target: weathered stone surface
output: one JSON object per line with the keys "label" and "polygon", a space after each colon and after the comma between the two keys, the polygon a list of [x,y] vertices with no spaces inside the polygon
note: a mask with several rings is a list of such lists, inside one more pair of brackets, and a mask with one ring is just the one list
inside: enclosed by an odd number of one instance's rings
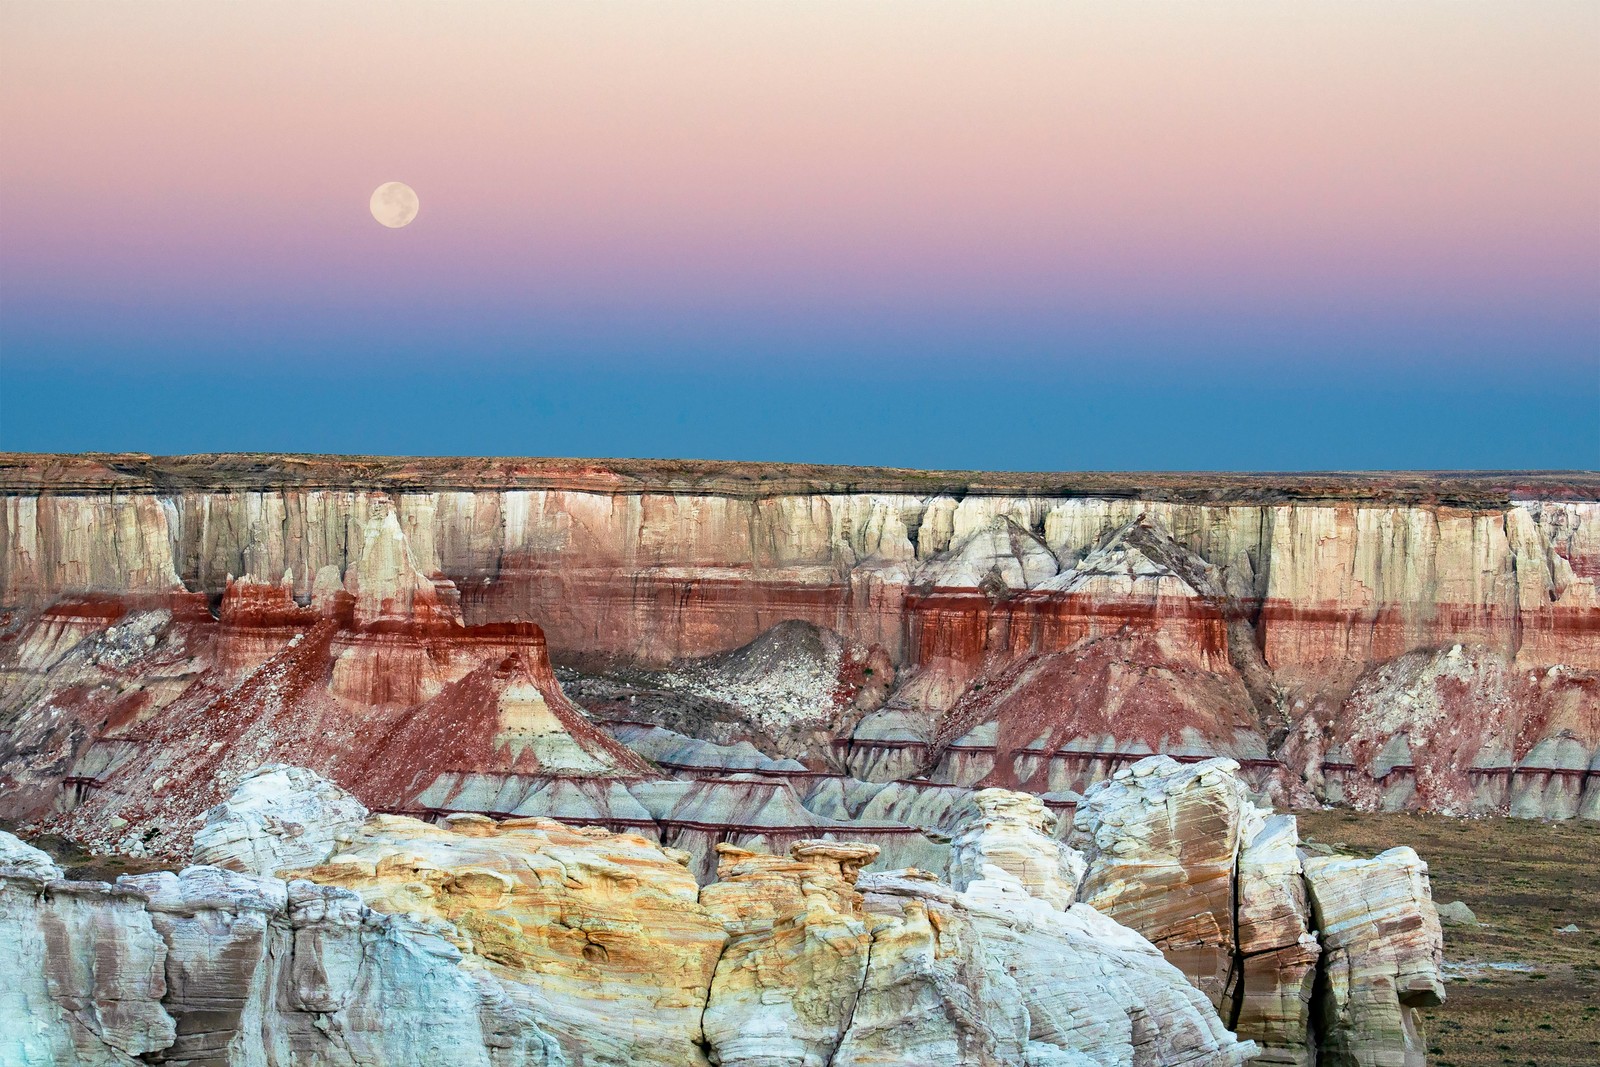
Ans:
{"label": "weathered stone surface", "polygon": [[1009,884],[985,881],[972,886],[960,897],[982,936],[990,965],[1012,977],[1029,1015],[1029,1058],[1046,1062],[1063,1052],[1081,1054],[1101,1063],[1242,1064],[1256,1051],[1253,1043],[1236,1041],[1204,997],[1144,938],[1084,904],[1061,911]]}
{"label": "weathered stone surface", "polygon": [[1077,810],[1069,844],[1083,851],[1088,865],[1077,899],[1149,938],[1220,1010],[1228,1003],[1230,979],[1235,963],[1234,872],[1247,820],[1255,811],[1232,760],[1218,758],[1184,765],[1166,756],[1151,756],[1088,791]]}
{"label": "weathered stone surface", "polygon": [[153,928],[140,894],[118,886],[61,881],[61,871],[47,855],[0,831],[0,1063],[22,1067],[68,1065],[129,1067],[143,1054],[169,1047],[176,1033],[173,1019],[164,1008],[166,947]]}
{"label": "weathered stone surface", "polygon": [[354,840],[302,875],[318,883],[350,889],[376,911],[449,927],[455,944],[509,983],[534,1009],[540,1024],[576,1062],[625,1063],[674,1067],[703,1063],[701,1017],[725,937],[723,925],[699,904],[699,886],[681,859],[638,835],[574,829],[548,819],[495,820],[466,814],[441,827],[400,816],[373,816]]}
{"label": "weathered stone surface", "polygon": [[1587,769],[1600,752],[1600,690],[1593,673],[1563,667],[1527,668],[1506,653],[1480,645],[1455,644],[1438,650],[1409,652],[1361,676],[1342,705],[1325,707],[1307,718],[1289,754],[1321,768],[1324,791],[1330,798],[1363,810],[1421,809],[1456,815],[1504,813],[1522,817],[1572,818],[1583,809]]}
{"label": "weathered stone surface", "polygon": [[162,1052],[165,1062],[237,1065],[338,1062],[367,1067],[558,1065],[565,1062],[526,1010],[514,1006],[494,979],[462,967],[462,954],[439,929],[371,911],[355,893],[300,881],[284,881],[195,866],[184,871],[124,878],[121,882],[148,895],[150,916],[168,947],[166,1007],[178,1022],[177,1040]]}
{"label": "weathered stone surface", "polygon": [[1029,1014],[1014,980],[986,954],[982,934],[954,893],[931,874],[913,869],[862,876],[858,881],[871,934],[871,947],[865,979],[855,1003],[851,1024],[834,1058],[834,1067],[916,1067],[933,1063],[953,1067],[988,1067],[1022,1063],[1029,1044]]}
{"label": "weathered stone surface", "polygon": [[304,768],[271,763],[245,775],[226,802],[210,810],[195,836],[193,851],[195,862],[248,873],[276,875],[278,871],[320,863],[335,851],[341,839],[350,840],[368,815],[367,809],[344,790]]}
{"label": "weathered stone surface", "polygon": [[770,1067],[830,1063],[851,1022],[867,969],[871,942],[855,883],[858,869],[876,857],[875,847],[812,841],[795,844],[790,860],[721,845],[720,880],[701,891],[701,904],[728,929],[729,939],[716,968],[704,1014],[705,1039],[718,1063],[732,1067]]}
{"label": "weathered stone surface", "polygon": [[[802,621],[788,621],[771,628],[745,646],[718,655],[680,662],[663,672],[630,672],[628,694],[624,701],[588,700],[584,704],[597,718],[645,716],[676,731],[724,743],[753,741],[761,750],[821,767],[834,761],[834,740],[850,735],[861,716],[881,705],[894,681],[894,669],[882,648],[849,641],[837,632]],[[635,686],[649,686],[642,695]]]}
{"label": "weathered stone surface", "polygon": [[1238,981],[1232,995],[1230,1027],[1242,1037],[1255,1040],[1262,1050],[1253,1063],[1290,1064],[1308,1067],[1315,1061],[1309,1026],[1316,966],[1322,949],[1311,927],[1296,821],[1292,815],[1273,815],[1256,827],[1247,816],[1246,839],[1241,847],[1235,880]]}
{"label": "weathered stone surface", "polygon": [[[506,816],[553,816],[625,832],[600,848],[682,868],[664,846],[685,848],[708,880],[718,843],[785,853],[800,839],[860,837],[881,849],[877,864],[950,870],[968,894],[1024,892],[1061,911],[1075,877],[1052,866],[1040,823],[978,832],[976,786],[1019,786],[1067,797],[1155,753],[1234,757],[1251,792],[1291,797],[1303,779],[1324,798],[1358,806],[1583,818],[1600,814],[1600,704],[1593,636],[1600,631],[1600,525],[1592,486],[1520,481],[1323,479],[1319,489],[1247,479],[1040,482],[835,472],[821,482],[749,468],[622,472],[614,465],[282,462],[267,475],[131,458],[119,461],[0,459],[0,815],[67,831],[97,847],[184,858],[205,813],[266,760],[295,759],[334,779],[368,808],[429,817],[464,808],[494,816],[495,833],[539,828]],[[1310,956],[1290,823],[1261,823],[1242,785],[1179,788],[1136,816],[1091,820],[1113,830],[1082,890],[1153,937],[1262,1050],[1296,1062]],[[202,832],[199,856],[240,867],[317,866],[325,850],[401,849],[450,831],[354,827],[355,811],[315,828],[286,795]],[[427,901],[410,883],[460,898],[460,851],[428,843],[411,879],[400,851],[365,881],[373,902],[450,924],[471,968],[503,965],[474,951],[485,908]],[[556,683],[541,629],[575,682],[644,678],[685,700],[683,716],[617,714],[600,730]],[[530,1006],[549,1000],[552,1038],[576,1049],[575,964],[547,961],[548,980],[518,986]],[[853,1047],[827,1009],[795,1023],[804,1049]],[[901,971],[873,972],[871,947],[859,989],[877,989],[882,1020],[900,1011]],[[538,899],[558,913],[617,915],[564,883]],[[933,912],[903,920],[907,946],[942,945]],[[1042,1063],[1081,1053],[1023,1035],[1019,1056]],[[908,962],[926,996],[947,997],[950,979]],[[813,960],[767,940],[752,958]],[[836,907],[872,944],[878,920]],[[629,1057],[648,1039],[625,1035],[604,1053]],[[695,898],[709,937],[726,935]]]}
{"label": "weathered stone surface", "polygon": [[1251,803],[1229,760],[1210,760],[1185,766],[1161,755],[1137,764],[1087,793],[1076,814],[1072,839],[1087,849],[1089,866],[1079,897],[1151,938],[1212,1001],[1229,1027],[1260,1046],[1257,1063],[1310,1064],[1312,1057],[1308,1030],[1319,943],[1310,926],[1294,817],[1267,815]]}
{"label": "weathered stone surface", "polygon": [[1319,1043],[1318,1063],[1338,1067],[1422,1067],[1426,1062],[1426,1042],[1417,1008],[1439,1004],[1445,996],[1442,974],[1443,936],[1431,897],[1426,866],[1412,849],[1400,846],[1372,858],[1304,855],[1303,860],[1315,922],[1323,940],[1325,977],[1314,1014]]}
{"label": "weathered stone surface", "polygon": [[[925,477],[885,472],[779,475],[774,468],[627,468],[604,464],[204,459],[186,459],[0,458],[0,602],[18,636],[0,651],[0,810],[30,821],[86,804],[77,832],[121,848],[103,824],[122,818],[139,848],[149,827],[184,838],[218,796],[206,783],[275,759],[298,759],[360,794],[346,744],[369,735],[437,744],[426,722],[492,696],[500,728],[449,747],[450,773],[502,772],[511,761],[528,773],[646,773],[580,727],[547,731],[517,672],[538,674],[545,628],[559,662],[636,670],[705,666],[685,687],[729,708],[764,755],[883,781],[930,772],[941,783],[1080,790],[1150,751],[1238,758],[1255,788],[1288,798],[1303,777],[1327,799],[1377,806],[1591,818],[1600,808],[1600,719],[1593,634],[1600,632],[1600,525],[1592,477],[1457,478],[1447,493],[1437,477]],[[1461,643],[1484,684],[1450,670],[1409,685],[1410,662]],[[413,759],[390,759],[404,780],[386,781],[383,807],[408,809],[427,787]],[[161,760],[140,749],[203,736],[205,748],[135,781],[123,776]],[[265,724],[301,751],[271,748],[232,712],[241,704],[266,707]],[[1385,694],[1432,689],[1410,721],[1392,722]],[[95,793],[147,798],[163,778],[165,818]],[[1425,721],[1435,705],[1464,725],[1458,736]],[[547,732],[576,739],[543,759],[536,738]],[[560,701],[532,678],[557,721]]]}
{"label": "weathered stone surface", "polygon": [[[293,845],[320,861],[281,880],[207,866],[124,879],[118,888],[62,882],[47,855],[0,837],[0,918],[38,934],[64,899],[87,901],[65,928],[72,981],[25,968],[0,1008],[29,1023],[27,1056],[124,1065],[139,1041],[165,1062],[255,1064],[335,1061],[351,1064],[690,1064],[1031,1067],[1139,1064],[1309,1063],[1305,1010],[1317,940],[1308,931],[1302,862],[1330,950],[1318,1017],[1325,1061],[1378,1065],[1417,1048],[1409,1008],[1439,993],[1439,937],[1422,866],[1407,849],[1369,860],[1298,857],[1292,817],[1266,817],[1246,801],[1225,760],[1185,767],[1159,756],[1085,797],[1082,834],[1094,845],[1083,892],[1105,892],[1114,867],[1138,916],[1159,918],[1152,883],[1185,898],[1184,861],[1209,870],[1222,842],[1235,841],[1235,956],[1220,1008],[1158,949],[1138,933],[1066,895],[1076,875],[1066,846],[1044,833],[1050,815],[1036,798],[994,789],[970,798],[969,825],[956,844],[959,889],[921,871],[859,875],[878,853],[873,845],[821,840],[795,842],[788,858],[722,845],[720,880],[700,888],[686,856],[635,834],[571,828],[550,820],[451,815],[444,826],[379,814],[353,826],[349,798],[308,772],[278,766],[246,780],[211,817],[219,854],[281,862],[282,828],[264,813],[291,812],[312,822]],[[145,965],[123,970],[138,950],[93,948],[95,936],[136,943],[143,929]],[[1137,850],[1149,846],[1156,861],[1141,872]],[[107,1002],[85,1017],[79,1006],[98,996]]]}
{"label": "weathered stone surface", "polygon": [[1033,589],[1055,576],[1060,568],[1058,559],[1043,539],[1010,516],[999,515],[974,530],[920,571],[917,580],[935,588],[990,590]]}
{"label": "weathered stone surface", "polygon": [[[187,859],[192,833],[231,787],[264,763],[290,759],[339,781],[373,809],[423,811],[420,799],[446,771],[542,777],[642,778],[650,766],[590,721],[563,693],[550,667],[541,630],[524,622],[467,627],[443,585],[400,595],[384,569],[411,551],[391,510],[371,519],[375,572],[357,580],[376,598],[367,626],[356,621],[357,598],[341,588],[320,610],[297,606],[287,585],[231,580],[216,618],[188,601],[168,611],[130,613],[117,606],[91,618],[99,625],[82,634],[82,612],[70,628],[44,617],[21,638],[27,683],[8,735],[0,735],[0,777],[19,787],[0,792],[0,808],[10,817],[37,819],[96,848]],[[59,651],[69,629],[77,639]]]}
{"label": "weathered stone surface", "polygon": [[7,870],[13,877],[26,877],[45,883],[64,878],[62,870],[47,853],[28,844],[10,833],[0,831],[0,869]]}
{"label": "weathered stone surface", "polygon": [[1021,886],[1027,893],[1063,910],[1072,905],[1085,870],[1085,858],[1053,837],[1056,818],[1036,796],[1002,789],[985,789],[972,796],[979,813],[952,842],[950,881],[960,891],[980,880],[1010,880]]}
{"label": "weathered stone surface", "polygon": [[1127,630],[1085,639],[1065,651],[1024,656],[956,699],[936,729],[930,772],[936,780],[971,786],[993,785],[1037,791],[1084,790],[1154,751],[1193,757],[1224,755],[1249,764],[1252,779],[1264,790],[1273,791],[1276,770],[1241,676],[1225,663],[1215,671],[1173,657],[1153,634]]}

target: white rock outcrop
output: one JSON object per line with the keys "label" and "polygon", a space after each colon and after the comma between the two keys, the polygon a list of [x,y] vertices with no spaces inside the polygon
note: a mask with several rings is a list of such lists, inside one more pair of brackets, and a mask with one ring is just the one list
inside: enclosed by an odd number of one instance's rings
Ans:
{"label": "white rock outcrop", "polygon": [[234,1065],[341,1063],[366,1067],[508,1067],[565,1065],[558,1048],[540,1031],[530,1012],[513,1004],[501,983],[478,966],[467,967],[448,930],[372,911],[351,891],[306,882],[257,877],[210,867],[192,867],[177,875],[169,872],[122,879],[122,884],[147,895],[149,916],[169,948],[169,987],[163,1003],[178,1023],[178,1037],[162,1055],[179,1063],[198,1059]]}
{"label": "white rock outcrop", "polygon": [[952,841],[950,881],[959,892],[981,880],[996,880],[1018,884],[1029,894],[1063,910],[1073,905],[1086,865],[1082,855],[1053,837],[1056,818],[1035,795],[998,788],[980,790],[971,798],[979,811]]}
{"label": "white rock outcrop", "polygon": [[194,838],[193,857],[197,864],[212,865],[235,871],[267,875],[320,863],[334,852],[340,843],[351,839],[369,814],[366,808],[346,791],[307,769],[281,764],[268,764],[245,775],[226,802],[211,809]]}
{"label": "white rock outcrop", "polygon": [[[206,848],[220,860],[281,872],[280,878],[210,865],[124,878],[116,886],[68,882],[47,854],[0,834],[0,935],[24,949],[0,961],[0,1062],[133,1066],[137,1059],[259,1067],[335,1063],[348,1067],[543,1067],[626,1064],[642,1067],[1102,1067],[1421,1062],[1414,1008],[1442,997],[1439,930],[1422,863],[1406,848],[1372,859],[1301,856],[1293,819],[1256,810],[1223,760],[1185,767],[1157,757],[1085,797],[1076,832],[1092,847],[1080,890],[1165,933],[1163,946],[1070,895],[1080,876],[1077,854],[1045,833],[1050,820],[1038,798],[999,789],[980,792],[953,849],[956,886],[916,869],[860,875],[879,853],[874,845],[802,839],[783,858],[722,844],[720,880],[701,888],[682,854],[637,834],[574,827],[547,819],[451,815],[444,825],[364,812],[340,791],[301,768],[270,767],[248,777],[207,819]],[[1204,988],[1214,969],[1185,970],[1197,947],[1172,931],[1228,929],[1230,941],[1203,944],[1226,957],[1217,1001]],[[1318,927],[1329,952],[1315,1015],[1321,1050],[1313,1059],[1308,1012]],[[290,853],[311,857],[302,870],[283,866]],[[1229,904],[1212,900],[1219,879]]]}
{"label": "white rock outcrop", "polygon": [[989,520],[951,548],[948,554],[929,562],[918,575],[919,581],[937,588],[977,589],[994,592],[1032,588],[1054,577],[1059,572],[1059,563],[1054,553],[1037,535],[1007,516],[998,516]]}
{"label": "white rock outcrop", "polygon": [[63,881],[61,869],[44,853],[0,831],[0,1062],[10,1067],[131,1067],[141,1055],[170,1047],[176,1035],[175,1021],[165,1009],[167,947],[152,925],[142,894],[120,886]]}
{"label": "white rock outcrop", "polygon": [[1311,1067],[1314,1061],[1310,1023],[1314,978],[1322,947],[1313,931],[1300,854],[1297,823],[1293,815],[1273,815],[1251,832],[1241,848],[1235,881],[1237,906],[1236,919],[1239,985],[1230,1006],[1233,1030],[1258,1042],[1263,1050],[1255,1063]]}
{"label": "white rock outcrop", "polygon": [[[1062,1065],[1243,1065],[1255,1051],[1253,1043],[1236,1041],[1201,994],[1144,938],[1081,904],[1062,911],[1009,883],[981,881],[962,894],[918,871],[865,875],[859,880],[868,913],[877,919],[872,958],[858,1023],[841,1048],[839,1063],[984,1065],[1021,1062],[1034,1067]],[[917,1037],[905,1058],[851,1058],[897,1026],[908,1026]],[[889,973],[895,974],[902,996],[885,995]],[[879,952],[879,946],[898,946],[900,953]],[[954,957],[957,946],[967,946],[965,957]]]}
{"label": "white rock outcrop", "polygon": [[1320,1067],[1380,1067],[1391,1064],[1420,1067],[1426,1063],[1426,1042],[1418,1009],[1439,1004],[1444,998],[1442,929],[1431,896],[1426,865],[1410,847],[1398,847],[1367,860],[1348,856],[1303,856],[1315,921],[1323,939],[1325,979],[1315,1011]]}
{"label": "white rock outcrop", "polygon": [[857,1000],[865,981],[872,945],[855,882],[859,868],[877,857],[876,847],[807,840],[793,846],[790,859],[758,854],[726,845],[720,846],[719,881],[701,891],[701,902],[726,928],[730,937],[717,964],[704,1013],[705,1038],[718,1064],[728,1067],[761,1067],[833,1063],[840,1043],[853,1024]]}
{"label": "white rock outcrop", "polygon": [[1069,844],[1084,851],[1089,866],[1077,898],[1149,938],[1222,1011],[1227,1009],[1235,955],[1234,872],[1248,817],[1255,812],[1233,760],[1219,757],[1185,765],[1167,756],[1152,756],[1136,763],[1089,790],[1076,812]]}
{"label": "white rock outcrop", "polygon": [[456,947],[453,928],[375,912],[350,890],[204,867],[119,878],[118,884],[65,881],[48,856],[0,832],[0,1005],[0,1062],[10,1067],[130,1067],[150,1055],[164,1062],[256,1067],[331,1064],[360,1067],[563,1067],[567,1061],[527,1008],[512,1002],[506,985]]}
{"label": "white rock outcrop", "polygon": [[1261,1047],[1255,1063],[1376,1067],[1422,1065],[1425,1046],[1416,1009],[1442,1000],[1442,938],[1423,862],[1407,847],[1372,858],[1308,855],[1300,850],[1296,821],[1290,815],[1273,815],[1254,806],[1229,760],[1214,759],[1186,765],[1154,755],[1088,791],[1075,815],[1073,840],[1086,850],[1089,866],[1078,897],[1152,939],[1196,987],[1206,992],[1229,1027]]}

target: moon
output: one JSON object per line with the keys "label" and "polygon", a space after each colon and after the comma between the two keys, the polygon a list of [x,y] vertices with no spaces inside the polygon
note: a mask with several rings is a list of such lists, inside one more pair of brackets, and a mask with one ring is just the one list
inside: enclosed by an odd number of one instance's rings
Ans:
{"label": "moon", "polygon": [[388,228],[402,228],[411,223],[418,213],[419,200],[414,190],[403,182],[391,181],[379,186],[373,193],[370,200],[370,211],[376,221]]}

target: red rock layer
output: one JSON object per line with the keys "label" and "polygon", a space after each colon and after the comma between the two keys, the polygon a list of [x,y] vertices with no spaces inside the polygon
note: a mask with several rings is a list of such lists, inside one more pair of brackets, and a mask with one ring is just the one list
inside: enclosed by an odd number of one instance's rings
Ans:
{"label": "red rock layer", "polygon": [[[938,777],[968,783],[973,767],[990,766],[974,784],[1039,791],[1081,790],[1152,751],[1232,756],[1246,766],[1277,767],[1262,748],[1252,701],[1237,674],[1225,666],[1214,673],[1170,657],[1166,646],[1149,634],[1126,634],[1089,641],[1068,651],[1025,657],[962,698],[941,722],[932,747]],[[993,744],[976,743],[969,735],[983,724],[993,724]]]}
{"label": "red rock layer", "polygon": [[[1146,744],[1223,744],[1243,684],[1262,740],[1275,749],[1287,739],[1296,770],[1357,796],[1377,788],[1383,804],[1443,803],[1449,788],[1407,775],[1476,774],[1476,804],[1489,802],[1488,775],[1514,769],[1500,803],[1515,807],[1523,796],[1592,795],[1596,752],[1582,694],[1600,669],[1600,482],[1590,475],[1440,476],[965,476],[746,466],[221,457],[205,460],[50,458],[0,460],[0,611],[29,648],[0,652],[8,708],[33,702],[39,672],[82,626],[55,615],[55,636],[30,621],[58,598],[88,594],[164,607],[189,637],[163,639],[174,661],[157,669],[139,711],[112,710],[95,674],[76,695],[61,687],[63,734],[7,736],[8,772],[18,780],[47,773],[33,746],[75,761],[104,718],[148,717],[196,684],[227,692],[264,670],[283,646],[332,618],[325,697],[345,717],[366,722],[429,703],[481,666],[520,653],[520,637],[482,628],[539,623],[558,662],[658,667],[729,651],[790,620],[804,620],[886,653],[901,685],[878,720],[863,720],[858,746],[946,744],[944,775],[957,780],[1076,781]],[[1540,681],[1529,706],[1560,709],[1516,719],[1527,745],[1484,737],[1479,751],[1417,742],[1420,728],[1342,729],[1337,710],[1355,707],[1354,722],[1388,722],[1349,704],[1364,678],[1413,653],[1431,655],[1459,643],[1486,650],[1529,677],[1559,664],[1561,683]],[[1135,652],[1124,668],[1143,679],[1128,692],[1087,666],[1065,678],[1104,706],[1015,695],[1017,711],[979,700],[1001,738],[988,753],[957,745],[939,719],[966,690],[1105,638],[1155,641],[1160,655]],[[1467,681],[1463,697],[1438,696],[1463,721],[1498,722],[1490,690]],[[1011,719],[1054,737],[1106,727],[1105,745],[1082,734],[1049,754],[1011,737]],[[133,654],[111,639],[99,672]],[[218,621],[196,619],[197,604],[221,597]],[[878,770],[891,779],[916,760],[883,759]],[[1171,717],[1156,743],[1144,718]],[[277,585],[225,576],[285,574]],[[1429,771],[1429,753],[1446,753],[1450,767]],[[108,742],[94,759],[117,764]],[[1201,699],[1215,682],[1228,696]]]}
{"label": "red rock layer", "polygon": [[[83,839],[126,847],[118,828],[132,828],[148,851],[180,850],[197,819],[245,773],[264,762],[293,762],[338,780],[373,808],[404,807],[443,770],[540,775],[570,773],[558,760],[569,757],[583,774],[613,777],[646,774],[646,764],[594,725],[565,697],[550,670],[542,632],[531,623],[471,627],[439,619],[353,628],[348,596],[332,616],[297,607],[281,587],[235,581],[215,620],[178,594],[172,607],[129,611],[109,601],[63,605],[14,638],[9,732],[1,756],[8,818],[44,820]],[[62,657],[63,629],[70,630],[72,652]],[[424,683],[436,692],[430,699],[414,700]],[[25,672],[29,652],[39,663],[39,674]],[[359,676],[372,680],[367,689],[350,688]],[[365,666],[358,672],[340,670],[352,661]]]}

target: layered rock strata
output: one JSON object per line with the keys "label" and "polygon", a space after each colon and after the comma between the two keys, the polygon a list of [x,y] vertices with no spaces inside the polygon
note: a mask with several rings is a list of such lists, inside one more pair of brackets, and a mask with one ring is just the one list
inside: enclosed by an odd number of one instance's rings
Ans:
{"label": "layered rock strata", "polygon": [[[1357,805],[1585,818],[1600,810],[1600,503],[1600,481],[1587,474],[1360,476],[981,475],[697,464],[24,456],[0,458],[0,763],[11,817],[72,802],[141,744],[143,725],[166,706],[204,706],[277,663],[241,700],[313,677],[330,702],[366,730],[437,700],[422,721],[520,683],[484,676],[459,693],[445,690],[528,649],[537,623],[556,660],[656,694],[643,722],[715,744],[751,743],[767,757],[879,782],[921,776],[946,784],[1077,792],[1151,752],[1237,759],[1256,788],[1288,801],[1304,788]],[[582,739],[552,760],[538,755],[544,713],[524,700],[502,713],[539,765],[570,766],[586,777],[641,769],[568,720],[559,731]],[[466,774],[503,769],[470,737],[440,770]],[[117,733],[80,767],[77,757],[109,731]],[[316,722],[317,736],[339,737],[340,723]],[[393,795],[428,787],[409,780],[390,783]]]}
{"label": "layered rock strata", "polygon": [[354,893],[306,882],[255,877],[206,866],[121,879],[114,885],[67,881],[49,858],[0,832],[0,936],[10,950],[0,998],[0,1061],[20,1067],[78,1065],[128,1067],[143,1062],[220,1065],[343,1063],[357,1067],[563,1067],[568,1062],[526,1011],[508,1000],[504,988],[434,928],[366,908]]}
{"label": "layered rock strata", "polygon": [[[1322,949],[1308,902],[1296,820],[1292,815],[1271,815],[1257,828],[1252,826],[1240,849],[1234,877],[1237,982],[1232,1001],[1227,1005],[1232,1028],[1256,1040],[1263,1050],[1256,1062],[1310,1067],[1317,1060],[1315,1035],[1310,1018],[1317,968]],[[1420,915],[1426,903],[1420,898],[1415,904]]]}
{"label": "layered rock strata", "polygon": [[1326,961],[1314,1020],[1320,1037],[1319,1064],[1350,1067],[1395,1063],[1423,1065],[1427,1062],[1427,1045],[1418,1009],[1439,1004],[1444,997],[1442,932],[1427,880],[1427,867],[1412,849],[1401,846],[1369,859],[1335,856],[1305,856],[1304,864],[1315,921],[1323,939]]}
{"label": "layered rock strata", "polygon": [[1078,898],[1150,938],[1195,986],[1206,993],[1233,1030],[1261,1046],[1257,1064],[1424,1064],[1426,1046],[1416,1009],[1441,1002],[1442,935],[1424,864],[1410,848],[1394,849],[1375,858],[1309,855],[1300,849],[1295,819],[1255,807],[1225,758],[1185,767],[1166,756],[1152,756],[1088,791],[1076,812],[1070,842],[1084,849],[1087,867]]}
{"label": "layered rock strata", "polygon": [[[0,834],[0,920],[9,939],[40,950],[15,957],[0,995],[0,1040],[10,1063],[132,1064],[138,1056],[172,1063],[405,1065],[792,1064],[1012,1067],[1143,1064],[1241,1065],[1256,1047],[1234,1039],[1201,995],[1145,939],[1081,904],[1048,903],[1011,876],[972,882],[963,892],[912,869],[858,878],[872,846],[801,842],[784,858],[724,846],[720,880],[702,889],[684,867],[686,858],[635,835],[572,829],[550,820],[454,816],[445,827],[379,814],[350,827],[354,798],[298,769],[273,768],[253,777],[207,817],[203,834],[216,865],[123,878],[117,886],[65,882],[47,856]],[[267,870],[284,858],[282,827],[267,812],[304,816],[303,853],[331,852],[299,870]]]}
{"label": "layered rock strata", "polygon": [[1069,843],[1084,851],[1087,867],[1078,899],[1146,935],[1222,1010],[1229,1010],[1236,978],[1235,872],[1241,845],[1255,811],[1231,761],[1219,758],[1188,766],[1163,756],[1145,759],[1089,791],[1077,810]]}
{"label": "layered rock strata", "polygon": [[1057,819],[1038,798],[1028,794],[996,789],[978,791],[973,800],[978,812],[953,843],[949,878],[958,891],[980,881],[1014,881],[1029,894],[1064,910],[1073,903],[1085,871],[1085,859],[1074,850],[1064,847],[1052,837]]}

